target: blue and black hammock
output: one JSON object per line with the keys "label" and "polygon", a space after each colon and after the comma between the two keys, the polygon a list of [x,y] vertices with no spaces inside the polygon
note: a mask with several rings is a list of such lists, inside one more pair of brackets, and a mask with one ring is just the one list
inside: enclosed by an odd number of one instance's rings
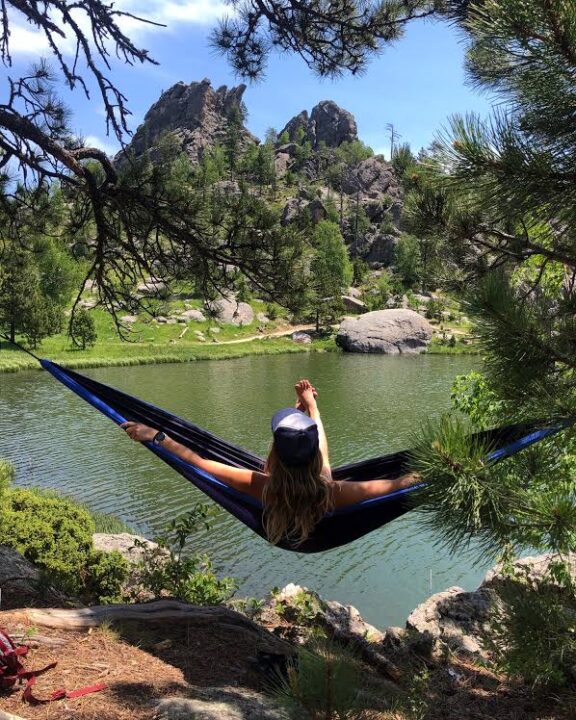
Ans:
{"label": "blue and black hammock", "polygon": [[[42,366],[57,379],[101,412],[118,424],[128,421],[136,421],[164,431],[173,439],[204,457],[233,466],[259,471],[263,469],[263,459],[155,406],[46,360],[40,360]],[[412,509],[410,494],[419,486],[414,486],[337,510],[325,516],[317,525],[312,535],[296,548],[286,543],[279,547],[304,553],[313,553],[329,550],[351,542],[395,519]],[[260,502],[228,486],[210,474],[180,459],[163,448],[144,442],[151,451],[240,521],[260,536],[266,538],[262,520],[263,508]],[[512,425],[479,433],[477,438],[492,448],[486,461],[497,462],[572,425],[576,417],[549,424],[539,422]],[[333,469],[333,478],[343,481],[364,481],[380,478],[397,478],[408,470],[409,450],[346,465]]]}

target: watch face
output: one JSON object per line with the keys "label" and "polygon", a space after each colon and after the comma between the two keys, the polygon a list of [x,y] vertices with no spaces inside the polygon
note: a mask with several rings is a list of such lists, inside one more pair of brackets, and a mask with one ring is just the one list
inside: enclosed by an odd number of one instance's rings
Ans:
{"label": "watch face", "polygon": [[165,438],[166,437],[164,432],[158,432],[154,439],[154,443],[158,444],[158,443],[162,442]]}

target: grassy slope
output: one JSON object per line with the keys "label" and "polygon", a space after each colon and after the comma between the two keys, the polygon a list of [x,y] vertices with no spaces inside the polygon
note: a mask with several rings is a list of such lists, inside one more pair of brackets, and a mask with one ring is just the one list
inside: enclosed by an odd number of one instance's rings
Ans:
{"label": "grassy slope", "polygon": [[[298,345],[288,337],[254,337],[259,335],[257,322],[242,328],[232,325],[223,325],[213,322],[192,322],[187,324],[160,325],[143,316],[131,327],[130,342],[121,340],[109,315],[100,309],[91,310],[96,324],[98,340],[95,346],[84,351],[72,347],[67,335],[62,334],[47,338],[34,353],[71,368],[78,368],[184,362],[200,360],[240,358],[251,355],[268,355],[284,353],[321,352],[337,350],[333,337],[315,341],[310,345]],[[461,338],[469,337],[470,323],[453,320],[443,323],[433,322],[440,334],[434,336],[428,352],[432,354],[474,354],[479,351],[472,345],[462,343]],[[34,359],[5,342],[0,342],[0,372],[15,372],[39,367]],[[266,333],[291,332],[290,324],[281,319],[266,326]],[[186,305],[179,301],[170,303],[169,313],[179,313],[187,307],[201,307],[200,301],[187,301]],[[457,336],[458,342],[452,347],[442,338],[442,331]],[[252,303],[256,313],[265,311],[265,305],[257,301]],[[197,332],[202,332],[206,340],[198,339]]]}
{"label": "grassy slope", "polygon": [[[225,343],[251,338],[258,334],[258,327],[256,323],[244,328],[206,323],[190,323],[184,337],[178,338],[187,326],[181,324],[171,325],[160,325],[146,321],[139,321],[132,326],[132,342],[123,341],[118,337],[110,316],[96,309],[93,313],[97,325],[98,340],[95,346],[84,351],[72,348],[69,339],[64,335],[57,335],[46,339],[34,353],[69,367],[89,367],[195,361],[199,360],[235,358],[258,354],[272,354],[330,350],[335,347],[333,340],[318,340],[310,345],[298,345],[288,337],[266,337],[244,342]],[[4,342],[0,344],[0,372],[13,372],[25,369],[35,369],[39,367],[34,359]],[[194,331],[203,331],[206,341],[199,341]],[[219,331],[214,333],[208,332],[210,327]]]}

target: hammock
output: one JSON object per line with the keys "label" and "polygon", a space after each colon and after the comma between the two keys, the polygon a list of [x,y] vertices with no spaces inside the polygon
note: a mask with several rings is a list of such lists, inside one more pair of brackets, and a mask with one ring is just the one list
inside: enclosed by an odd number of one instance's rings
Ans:
{"label": "hammock", "polygon": [[[161,429],[178,442],[206,458],[219,461],[229,465],[261,471],[264,463],[261,458],[155,406],[46,360],[41,360],[41,365],[58,380],[117,424],[133,420]],[[359,538],[408,512],[414,506],[410,501],[410,493],[422,486],[417,485],[337,510],[325,516],[317,525],[312,535],[296,548],[287,543],[279,545],[284,549],[305,553],[321,552],[342,546]],[[266,539],[262,518],[262,503],[228,486],[210,474],[180,459],[160,446],[143,443],[154,453],[209,497],[262,538]],[[523,449],[572,425],[576,417],[551,424],[531,423],[512,425],[479,433],[477,437],[494,448],[486,459],[491,462],[497,462],[518,452]],[[409,450],[338,467],[332,470],[334,479],[345,481],[363,481],[379,478],[397,478],[408,470]]]}

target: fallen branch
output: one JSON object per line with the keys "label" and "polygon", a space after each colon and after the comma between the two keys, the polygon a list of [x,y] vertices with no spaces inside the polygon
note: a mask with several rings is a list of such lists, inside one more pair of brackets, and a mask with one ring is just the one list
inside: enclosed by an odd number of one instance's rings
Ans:
{"label": "fallen branch", "polygon": [[176,600],[159,600],[147,603],[131,605],[103,605],[84,608],[56,609],[27,609],[23,611],[29,621],[36,625],[57,629],[78,630],[93,628],[105,622],[112,623],[128,621],[151,622],[183,622],[199,626],[216,626],[251,635],[262,641],[273,645],[276,650],[283,649],[293,655],[293,647],[276,637],[240,613],[222,606],[203,607],[192,605]]}

